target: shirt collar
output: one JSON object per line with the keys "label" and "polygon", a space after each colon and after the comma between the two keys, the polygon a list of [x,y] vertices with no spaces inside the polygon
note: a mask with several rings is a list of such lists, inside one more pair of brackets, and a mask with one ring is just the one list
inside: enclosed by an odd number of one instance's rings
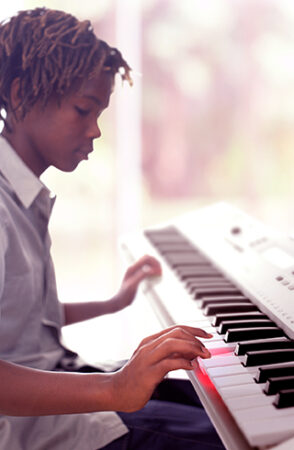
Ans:
{"label": "shirt collar", "polygon": [[13,190],[25,208],[29,208],[41,191],[45,190],[48,196],[52,197],[51,193],[35,174],[27,166],[3,136],[0,136],[0,144],[1,148],[0,153],[0,170],[11,186]]}

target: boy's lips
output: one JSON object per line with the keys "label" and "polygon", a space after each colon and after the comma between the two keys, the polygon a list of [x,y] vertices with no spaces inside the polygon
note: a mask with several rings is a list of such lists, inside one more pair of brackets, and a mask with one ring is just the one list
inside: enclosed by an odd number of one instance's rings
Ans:
{"label": "boy's lips", "polygon": [[83,158],[81,159],[86,159],[86,160],[88,159],[88,155],[93,151],[93,148],[89,148],[91,149],[79,149],[77,152],[77,154],[81,157]]}

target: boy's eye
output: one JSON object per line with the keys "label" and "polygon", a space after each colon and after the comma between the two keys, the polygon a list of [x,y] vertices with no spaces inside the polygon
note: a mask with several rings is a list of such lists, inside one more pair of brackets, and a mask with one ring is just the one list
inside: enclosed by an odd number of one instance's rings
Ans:
{"label": "boy's eye", "polygon": [[90,110],[81,108],[77,106],[75,106],[75,108],[79,115],[83,116],[87,116],[90,112]]}

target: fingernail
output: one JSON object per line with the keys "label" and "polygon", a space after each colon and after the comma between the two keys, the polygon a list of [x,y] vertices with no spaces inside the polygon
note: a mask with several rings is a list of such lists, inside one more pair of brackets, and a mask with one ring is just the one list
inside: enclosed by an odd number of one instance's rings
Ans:
{"label": "fingernail", "polygon": [[202,347],[201,349],[204,354],[208,356],[212,356],[211,355],[209,351],[206,347]]}
{"label": "fingernail", "polygon": [[198,368],[199,367],[197,359],[196,358],[194,359],[190,362],[192,367],[194,368]]}
{"label": "fingernail", "polygon": [[206,332],[206,336],[209,338],[212,338],[213,336],[213,334],[209,333]]}

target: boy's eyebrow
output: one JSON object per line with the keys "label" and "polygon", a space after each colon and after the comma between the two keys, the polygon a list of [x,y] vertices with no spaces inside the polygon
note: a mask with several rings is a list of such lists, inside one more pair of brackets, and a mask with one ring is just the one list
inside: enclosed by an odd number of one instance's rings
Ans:
{"label": "boy's eyebrow", "polygon": [[84,95],[84,97],[92,100],[100,106],[101,105],[101,101],[98,97],[91,95]]}

